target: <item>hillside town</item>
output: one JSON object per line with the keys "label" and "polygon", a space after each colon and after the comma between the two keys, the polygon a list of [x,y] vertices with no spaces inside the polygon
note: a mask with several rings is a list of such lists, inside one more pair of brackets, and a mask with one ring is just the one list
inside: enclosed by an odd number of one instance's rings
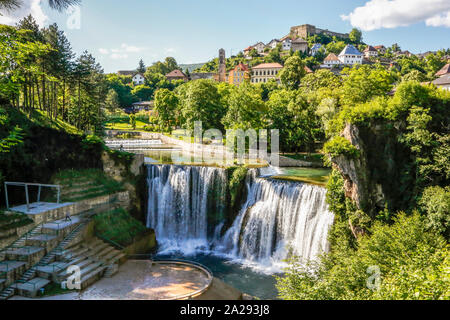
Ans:
{"label": "hillside town", "polygon": [[[444,66],[437,72],[429,76],[429,81],[420,81],[426,84],[430,83],[450,91],[450,52],[430,52],[414,54],[407,50],[403,51],[396,43],[389,47],[382,44],[375,45],[367,44],[362,41],[362,35],[360,31],[355,29],[350,33],[339,33],[307,24],[291,27],[290,32],[283,37],[273,39],[266,43],[260,41],[245,48],[236,55],[226,58],[224,49],[219,49],[219,57],[203,65],[192,72],[187,69],[176,68],[165,74],[166,80],[170,82],[180,81],[185,82],[203,79],[210,79],[219,82],[225,82],[235,86],[239,86],[245,83],[258,84],[274,81],[280,85],[279,74],[288,58],[295,55],[303,59],[307,63],[304,67],[306,75],[321,70],[328,70],[340,76],[344,69],[358,65],[380,65],[390,70],[394,68],[401,69],[399,62],[403,59],[409,59],[425,61],[430,57],[438,56]],[[131,77],[131,82],[135,87],[145,84],[145,69],[138,71],[117,71],[118,76]],[[140,110],[152,105],[151,101],[139,101],[126,110]]]}

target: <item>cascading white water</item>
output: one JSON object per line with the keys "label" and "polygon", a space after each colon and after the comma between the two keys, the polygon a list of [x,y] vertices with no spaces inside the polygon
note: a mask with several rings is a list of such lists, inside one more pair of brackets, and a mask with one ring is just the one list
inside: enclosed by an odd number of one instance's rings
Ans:
{"label": "cascading white water", "polygon": [[333,223],[334,215],[329,211],[325,201],[326,189],[314,185],[271,180],[257,177],[256,169],[247,176],[247,182],[248,197],[233,225],[226,233],[222,242],[223,248],[234,256],[249,262],[269,267],[282,261],[291,255],[295,255],[306,261],[314,259],[321,253],[328,250],[328,244],[327,237],[329,229]]}
{"label": "cascading white water", "polygon": [[162,250],[171,251],[180,251],[186,254],[193,253],[198,249],[208,248],[208,228],[207,219],[208,210],[223,211],[224,197],[225,170],[211,167],[178,166],[172,165],[148,165],[148,186],[149,190],[147,223],[147,227],[154,229]]}
{"label": "cascading white water", "polygon": [[317,255],[328,249],[327,234],[333,222],[334,217],[325,203],[326,189],[314,185],[260,178],[266,172],[255,169],[250,169],[246,179],[247,191],[247,198],[231,227],[221,236],[224,219],[225,195],[227,180],[225,170],[220,168],[165,165],[148,165],[148,184],[149,190],[147,226],[155,229],[157,239],[161,246],[160,252],[175,251],[191,255],[199,250],[210,250],[218,254],[223,254],[242,261],[266,267],[275,266],[292,254],[306,260],[316,259]]}

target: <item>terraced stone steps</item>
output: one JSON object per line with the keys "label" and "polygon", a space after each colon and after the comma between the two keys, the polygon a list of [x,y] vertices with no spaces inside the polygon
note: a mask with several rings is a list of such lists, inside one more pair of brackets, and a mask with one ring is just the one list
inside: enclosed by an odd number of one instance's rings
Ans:
{"label": "terraced stone steps", "polygon": [[[49,252],[45,257],[41,257],[40,261],[32,267],[25,263],[22,265],[16,265],[16,269],[19,270],[10,280],[0,293],[0,300],[6,300],[17,292],[22,295],[33,297],[38,292],[33,289],[40,287],[38,290],[48,284],[49,279],[37,276],[38,280],[33,281],[38,274],[38,267],[43,267],[54,261],[57,252],[63,250],[83,228],[86,222],[82,218],[75,224],[68,224],[63,227],[63,229],[70,228],[70,233],[60,242],[58,246]],[[11,285],[19,276],[20,278]],[[46,252],[45,248],[40,248]],[[8,254],[6,251],[6,255],[8,258]],[[61,228],[57,229],[61,231]],[[39,279],[44,279],[44,281]]]}

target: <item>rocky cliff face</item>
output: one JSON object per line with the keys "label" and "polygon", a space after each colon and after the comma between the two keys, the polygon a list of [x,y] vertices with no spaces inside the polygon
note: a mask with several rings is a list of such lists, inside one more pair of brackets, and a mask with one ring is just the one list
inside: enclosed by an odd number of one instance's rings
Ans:
{"label": "rocky cliff face", "polygon": [[386,207],[391,210],[398,210],[405,209],[409,203],[413,193],[411,189],[413,185],[407,177],[413,178],[414,169],[410,152],[398,140],[400,124],[395,125],[385,122],[381,122],[368,125],[361,125],[347,124],[341,135],[360,151],[360,157],[351,160],[343,155],[332,158],[333,165],[342,175],[345,181],[344,185],[346,196],[352,200],[358,209],[363,211],[373,218]]}

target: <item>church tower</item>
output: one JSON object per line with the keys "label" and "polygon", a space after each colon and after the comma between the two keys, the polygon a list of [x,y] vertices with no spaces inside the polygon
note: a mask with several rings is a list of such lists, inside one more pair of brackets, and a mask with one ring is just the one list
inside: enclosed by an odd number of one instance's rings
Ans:
{"label": "church tower", "polygon": [[224,49],[220,49],[219,52],[219,60],[218,77],[218,81],[221,82],[225,82],[226,80],[226,64],[225,51]]}

